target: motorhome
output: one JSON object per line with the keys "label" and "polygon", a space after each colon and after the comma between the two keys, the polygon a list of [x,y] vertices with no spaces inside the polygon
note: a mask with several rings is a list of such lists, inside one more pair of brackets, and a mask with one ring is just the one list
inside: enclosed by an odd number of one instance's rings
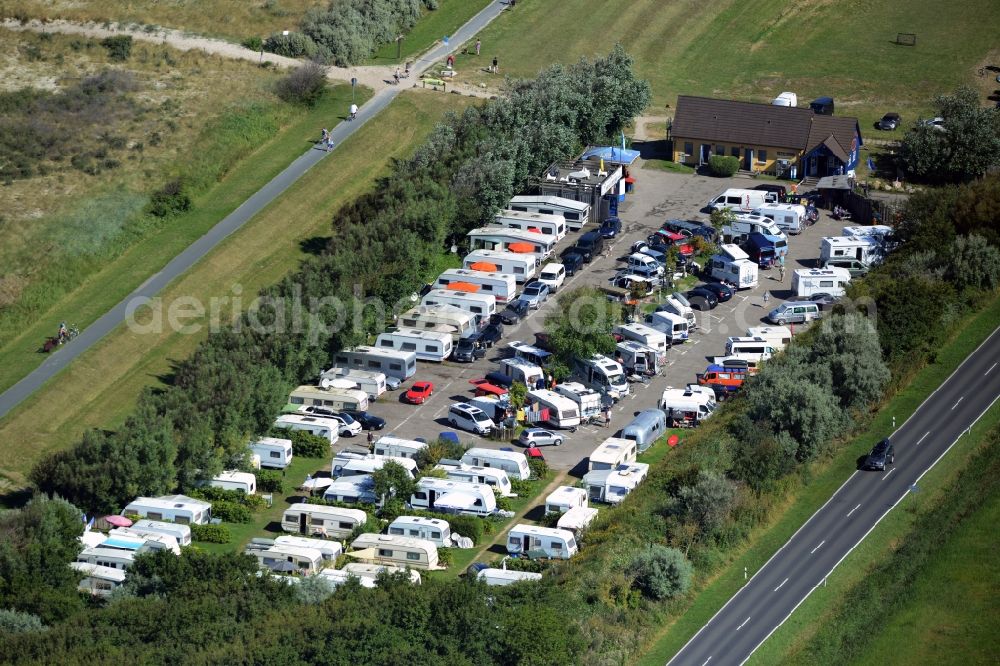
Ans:
{"label": "motorhome", "polygon": [[460,461],[468,465],[499,468],[505,470],[511,479],[520,480],[529,480],[531,475],[526,456],[520,452],[489,449],[477,447],[467,449]]}
{"label": "motorhome", "polygon": [[403,515],[396,518],[390,523],[387,529],[387,534],[394,536],[408,537],[427,540],[439,547],[448,547],[453,546],[449,522],[439,519]]}
{"label": "motorhome", "polygon": [[324,407],[335,411],[360,412],[368,409],[369,403],[368,394],[364,391],[347,387],[354,383],[346,379],[326,379],[327,389],[321,386],[305,385],[299,386],[290,393],[289,403],[293,405],[300,405]]}
{"label": "motorhome", "polygon": [[558,240],[555,236],[531,231],[495,225],[473,229],[467,234],[471,249],[499,250],[520,253],[535,254],[539,264],[550,257]]}
{"label": "motorhome", "polygon": [[641,323],[633,323],[629,324],[619,324],[614,327],[613,332],[626,340],[632,340],[657,351],[661,359],[665,361],[668,348],[668,339],[665,333],[661,331]]}
{"label": "motorhome", "polygon": [[612,469],[593,470],[584,475],[583,482],[588,494],[589,500],[595,502],[602,502],[615,505],[621,503],[648,475],[649,464],[630,462],[619,465]]}
{"label": "motorhome", "polygon": [[412,508],[449,514],[487,516],[492,515],[496,509],[496,496],[492,487],[485,484],[477,484],[461,481],[426,476],[418,479],[416,489],[409,502]]}
{"label": "motorhome", "polygon": [[[339,427],[337,423],[328,419],[303,415],[296,413],[280,415],[273,424],[275,428],[303,431],[325,439],[332,445],[339,441]],[[266,459],[262,456],[262,467],[277,467],[282,469],[288,465],[278,464],[276,459]]]}
{"label": "motorhome", "polygon": [[747,336],[763,338],[769,342],[775,349],[782,350],[791,342],[793,336],[790,328],[786,326],[761,326],[757,327],[750,327],[747,331]]}
{"label": "motorhome", "polygon": [[799,296],[807,297],[822,293],[836,297],[843,296],[851,279],[849,271],[843,268],[832,267],[823,269],[795,269],[792,274],[792,291]]}
{"label": "motorhome", "polygon": [[129,503],[123,510],[121,515],[135,515],[155,521],[169,521],[186,525],[193,524],[207,524],[211,518],[211,503],[181,495],[169,495],[152,498],[148,497],[140,497]]}
{"label": "motorhome", "polygon": [[422,539],[372,533],[363,533],[351,543],[350,557],[365,562],[384,564],[423,570],[439,569],[437,547],[433,542]]}
{"label": "motorhome", "polygon": [[73,569],[84,576],[78,584],[78,591],[101,597],[108,597],[119,587],[124,583],[127,574],[124,569],[78,561],[68,564]]}
{"label": "motorhome", "polygon": [[387,456],[399,458],[416,459],[419,453],[428,447],[428,443],[400,438],[392,435],[386,435],[379,438],[374,444],[374,454],[382,456]]}
{"label": "motorhome", "polygon": [[777,198],[774,193],[760,190],[730,188],[708,201],[707,205],[710,210],[714,211],[728,208],[736,212],[749,212],[760,206],[769,203],[776,202]]}
{"label": "motorhome", "polygon": [[698,328],[697,319],[694,311],[685,297],[681,294],[674,292],[663,300],[657,307],[657,311],[673,313],[682,317],[687,321],[689,333]]}
{"label": "motorhome", "polygon": [[251,495],[256,493],[256,478],[254,474],[236,471],[223,471],[209,482],[209,486],[230,490],[240,491],[246,494]]}
{"label": "motorhome", "polygon": [[467,269],[489,272],[495,272],[513,275],[518,285],[522,284],[534,277],[537,271],[538,265],[535,255],[493,250],[475,250],[466,255],[463,261],[463,267]]}
{"label": "motorhome", "polygon": [[566,236],[567,230],[566,218],[561,215],[505,209],[495,216],[495,223],[504,227],[529,231],[537,231],[542,234],[553,236],[559,241]]}
{"label": "motorhome", "polygon": [[765,217],[752,214],[740,214],[728,225],[722,228],[722,238],[724,243],[740,244],[745,242],[753,233],[759,234],[772,243],[776,258],[780,258],[787,255],[788,250],[787,237],[773,221]]}
{"label": "motorhome", "polygon": [[755,355],[761,360],[765,360],[769,359],[780,350],[772,345],[768,340],[760,337],[756,337],[741,336],[739,337],[728,337],[726,344],[726,356],[743,355]]}
{"label": "motorhome", "polygon": [[359,504],[370,504],[379,506],[381,498],[375,493],[373,476],[369,474],[359,474],[339,478],[324,488],[323,496],[324,500],[354,505]]}
{"label": "motorhome", "polygon": [[291,505],[284,511],[281,521],[281,529],[287,532],[308,536],[320,536],[325,538],[342,539],[350,535],[358,526],[366,523],[368,519],[366,512],[359,509],[338,507],[305,503],[296,503]]}
{"label": "motorhome", "polygon": [[710,262],[710,275],[715,279],[735,285],[737,289],[744,289],[755,288],[758,283],[758,265],[749,259],[749,255],[735,244],[725,244],[720,247],[720,253],[712,256]]}
{"label": "motorhome", "polygon": [[805,206],[798,204],[787,204],[773,203],[760,206],[752,211],[753,215],[764,217],[769,219],[775,223],[779,229],[788,234],[800,234],[806,224],[807,212]]}
{"label": "motorhome", "polygon": [[542,579],[542,574],[533,572],[526,571],[510,570],[498,568],[486,568],[478,571],[476,575],[477,579],[489,586],[506,586],[527,581],[538,581]]}
{"label": "motorhome", "polygon": [[636,461],[638,449],[635,441],[614,437],[606,438],[597,448],[592,451],[588,459],[588,471],[615,469],[620,465]]}
{"label": "motorhome", "polygon": [[580,231],[585,224],[591,220],[592,215],[591,206],[586,203],[567,198],[549,195],[520,195],[512,197],[508,205],[508,210],[539,213],[546,215],[558,215],[563,217],[569,230],[574,231]]}
{"label": "motorhome", "polygon": [[500,360],[500,372],[514,380],[522,383],[529,387],[533,387],[537,385],[539,381],[544,381],[545,375],[544,371],[540,367],[520,358],[508,358]]}
{"label": "motorhome", "polygon": [[507,345],[514,353],[514,357],[525,361],[531,364],[542,367],[546,367],[554,360],[554,356],[549,352],[541,349],[535,346],[518,341],[512,341]]}
{"label": "motorhome", "polygon": [[264,550],[257,550],[253,551],[261,568],[276,572],[296,572],[304,574],[317,574],[324,566],[324,558],[321,551],[311,548],[306,548],[290,545],[276,545]]}
{"label": "motorhome", "polygon": [[555,392],[575,402],[580,414],[581,420],[590,418],[596,416],[601,412],[602,406],[602,398],[601,394],[577,382],[565,382],[555,386]]}
{"label": "motorhome", "polygon": [[574,368],[576,377],[580,379],[583,384],[610,397],[615,401],[623,399],[629,395],[630,389],[621,364],[611,359],[601,355],[596,355],[589,359],[578,359]]}
{"label": "motorhome", "polygon": [[498,304],[505,304],[515,299],[517,294],[516,278],[512,275],[500,272],[493,272],[464,269],[447,269],[436,280],[434,287],[441,289],[448,289],[450,285],[457,283],[464,285],[474,285],[479,288],[477,292],[494,296]]}
{"label": "motorhome", "polygon": [[453,343],[457,343],[460,339],[474,335],[479,329],[479,323],[478,316],[468,311],[452,305],[420,305],[401,314],[398,318],[397,322],[400,327],[437,332],[447,332],[451,335]]}
{"label": "motorhome", "polygon": [[892,227],[885,225],[873,225],[869,226],[845,226],[842,230],[842,236],[852,238],[862,238],[870,240],[877,245],[875,255],[869,263],[878,263],[883,259],[886,254],[894,248],[895,244],[892,238],[893,231]]}
{"label": "motorhome", "polygon": [[745,366],[737,367],[714,364],[710,364],[703,372],[696,375],[697,380],[699,385],[712,388],[716,395],[720,396],[738,391],[750,375],[749,368]]}
{"label": "motorhome", "polygon": [[131,529],[141,534],[161,534],[172,536],[176,539],[179,546],[184,547],[191,544],[191,528],[187,525],[170,522],[166,522],[147,519],[141,519],[132,524]]}
{"label": "motorhome", "polygon": [[368,346],[359,346],[349,349],[335,352],[333,356],[333,362],[335,366],[344,368],[380,372],[403,381],[407,380],[416,373],[416,352],[406,352]]}
{"label": "motorhome", "polygon": [[86,548],[77,555],[76,562],[101,566],[124,571],[131,567],[134,562],[137,552],[132,550],[121,549],[101,546]]}
{"label": "motorhome", "polygon": [[443,332],[406,328],[400,328],[393,331],[387,331],[378,335],[375,342],[377,348],[401,351],[414,352],[419,360],[442,362],[450,356],[453,344],[450,332]]}
{"label": "motorhome", "polygon": [[658,407],[666,413],[668,427],[693,427],[711,416],[715,408],[714,393],[712,398],[705,394],[684,389],[668,388],[663,393]]}
{"label": "motorhome", "polygon": [[881,245],[871,237],[859,236],[836,236],[834,237],[822,237],[820,243],[820,263],[833,259],[839,259],[844,258],[855,259],[865,264],[877,263],[881,258]]}
{"label": "motorhome", "polygon": [[357,476],[370,475],[383,467],[391,461],[404,468],[411,478],[415,478],[417,471],[417,462],[410,458],[397,458],[372,454],[360,456],[346,456],[339,454],[333,458],[331,466],[331,476],[335,478],[345,478]]}
{"label": "motorhome", "polygon": [[504,496],[512,496],[513,492],[509,476],[505,470],[495,467],[474,466],[455,461],[446,460],[436,465],[434,469],[444,471],[448,479],[488,485],[494,488]]}
{"label": "motorhome", "polygon": [[640,453],[645,451],[658,439],[666,433],[666,415],[660,409],[648,409],[639,412],[621,431],[621,438],[634,441]]}
{"label": "motorhome", "polygon": [[[292,441],[288,439],[271,437],[260,437],[250,443],[249,447],[252,454],[260,457],[260,467],[271,469],[286,469],[293,459]],[[300,429],[293,427],[293,423],[289,421],[286,426],[277,426],[289,429]],[[334,432],[329,426],[325,426],[327,433]],[[336,438],[331,441],[331,444],[337,442]],[[325,436],[329,439],[329,434]]]}
{"label": "motorhome", "polygon": [[584,489],[570,486],[561,486],[547,496],[545,503],[545,513],[564,513],[570,509],[576,507],[588,507],[587,493]]}
{"label": "motorhome", "polygon": [[325,388],[329,387],[331,381],[338,380],[351,382],[354,388],[365,392],[368,396],[370,402],[374,401],[387,391],[386,374],[379,372],[338,367],[334,367],[321,374],[319,382],[320,387]]}
{"label": "motorhome", "polygon": [[662,357],[656,350],[634,341],[629,340],[616,344],[616,357],[625,369],[641,375],[653,375],[658,373],[661,366]]}
{"label": "motorhome", "polygon": [[578,549],[573,532],[557,528],[548,528],[524,523],[520,523],[509,529],[507,541],[507,550],[510,555],[532,558],[538,557],[553,559],[569,559],[577,553]]}
{"label": "motorhome", "polygon": [[646,324],[649,326],[666,334],[670,337],[671,344],[681,344],[689,339],[690,331],[689,321],[686,317],[673,312],[663,310],[650,313],[646,318]]}
{"label": "motorhome", "polygon": [[565,429],[574,429],[581,423],[579,406],[575,401],[552,390],[544,389],[528,390],[527,397],[527,403],[548,412],[545,422],[554,428]]}
{"label": "motorhome", "polygon": [[299,536],[281,535],[274,538],[274,546],[288,546],[300,548],[307,548],[319,551],[324,559],[328,562],[334,561],[344,552],[341,543],[331,540],[312,538]]}
{"label": "motorhome", "polygon": [[482,325],[490,320],[491,316],[496,313],[496,298],[492,295],[484,293],[473,293],[448,289],[433,289],[423,296],[421,304],[425,306],[450,305],[466,311],[476,317],[477,325]]}

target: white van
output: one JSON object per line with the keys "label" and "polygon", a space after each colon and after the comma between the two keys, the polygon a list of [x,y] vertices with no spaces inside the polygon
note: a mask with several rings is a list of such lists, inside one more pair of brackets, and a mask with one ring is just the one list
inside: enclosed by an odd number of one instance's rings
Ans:
{"label": "white van", "polygon": [[388,377],[393,377],[403,381],[413,376],[416,372],[416,354],[412,352],[405,352],[386,349],[379,349],[369,346],[360,346],[334,353],[333,362],[334,366],[338,367],[371,371],[384,373]]}
{"label": "white van", "polygon": [[419,360],[442,362],[450,356],[453,346],[452,337],[449,332],[439,332],[408,328],[400,328],[394,331],[383,332],[376,338],[375,346],[380,349],[387,349],[415,353]]}
{"label": "white van", "polygon": [[689,339],[689,324],[686,318],[678,314],[667,311],[656,311],[646,316],[646,324],[650,327],[662,332],[670,337],[672,344],[679,344]]}
{"label": "white van", "polygon": [[403,515],[396,518],[387,528],[387,534],[394,536],[402,536],[427,540],[439,547],[448,547],[452,545],[450,526],[447,521],[439,519]]}
{"label": "white van", "polygon": [[557,528],[549,528],[521,523],[514,526],[508,533],[507,550],[511,555],[521,555],[527,557],[537,556],[553,559],[570,559],[578,550],[574,535],[570,531]]}
{"label": "white van", "polygon": [[768,320],[775,324],[782,326],[786,324],[805,323],[819,318],[821,313],[818,304],[810,302],[790,302],[782,304],[771,310],[768,316]]}
{"label": "white van", "polygon": [[260,457],[260,465],[265,468],[284,469],[291,463],[293,456],[292,442],[288,439],[269,437],[261,437],[250,443],[250,452]]}
{"label": "white van", "polygon": [[654,258],[645,253],[638,252],[630,254],[627,258],[626,265],[628,270],[644,276],[662,276],[664,272],[664,266]]}
{"label": "white van", "polygon": [[434,287],[440,289],[448,289],[453,283],[463,283],[475,285],[480,288],[477,293],[481,293],[494,296],[498,304],[505,304],[515,299],[517,293],[516,280],[513,275],[500,272],[492,272],[464,269],[447,269],[436,280]]}
{"label": "white van", "polygon": [[767,218],[774,222],[780,230],[790,234],[799,234],[805,225],[807,212],[805,206],[798,204],[787,204],[773,203],[758,207],[752,211],[753,214]]}
{"label": "white van", "polygon": [[546,422],[554,428],[574,429],[581,423],[579,405],[575,401],[551,390],[546,389],[528,390],[527,399],[529,404],[533,403],[537,406],[548,410],[548,418]]}
{"label": "white van", "polygon": [[460,461],[468,465],[500,468],[507,472],[509,477],[516,480],[528,480],[531,475],[526,456],[518,452],[474,447],[467,450]]}
{"label": "white van", "polygon": [[545,265],[541,270],[539,274],[539,281],[549,286],[550,292],[555,294],[559,289],[564,284],[566,277],[565,265],[558,263],[552,262]]}
{"label": "white van", "polygon": [[669,428],[679,425],[694,426],[711,416],[714,411],[716,404],[714,397],[705,393],[682,389],[667,388],[663,393],[658,407],[666,413]]}
{"label": "white van", "polygon": [[757,357],[761,360],[767,360],[780,350],[776,348],[765,339],[760,337],[728,337],[726,345],[726,355],[753,355]]}
{"label": "white van", "polygon": [[633,323],[631,324],[622,324],[614,326],[613,333],[619,335],[626,340],[631,340],[656,350],[660,357],[665,360],[668,347],[667,335],[661,331],[640,323]]}
{"label": "white van", "polygon": [[535,254],[522,254],[504,251],[484,250],[475,250],[466,255],[463,261],[463,267],[467,269],[501,273],[513,275],[518,284],[522,284],[534,277],[537,270],[538,263]]}
{"label": "white van", "polygon": [[438,305],[430,306],[420,305],[401,314],[397,320],[398,326],[413,329],[442,332],[446,329],[451,333],[453,343],[478,331],[478,317],[470,312],[451,305]]}
{"label": "white van", "polygon": [[473,293],[448,289],[433,289],[422,297],[421,304],[425,306],[450,305],[466,311],[475,316],[480,325],[489,320],[492,315],[496,313],[496,296],[484,293]]}
{"label": "white van", "polygon": [[799,296],[809,297],[819,293],[828,294],[835,297],[843,296],[851,279],[848,269],[837,267],[820,269],[797,269],[792,272],[792,290]]}
{"label": "white van", "polygon": [[453,427],[462,429],[478,435],[486,435],[494,429],[496,425],[483,410],[466,403],[455,403],[449,408],[448,417],[449,424]]}
{"label": "white van", "polygon": [[508,358],[500,360],[500,370],[505,376],[509,377],[513,380],[523,383],[530,388],[536,386],[539,380],[544,380],[544,371],[540,367],[520,358]]}
{"label": "white van", "polygon": [[736,212],[750,212],[756,208],[768,203],[776,202],[777,198],[774,193],[760,190],[730,188],[708,201],[707,206],[713,211],[728,208]]}
{"label": "white van", "polygon": [[505,209],[495,216],[495,223],[501,226],[528,231],[533,231],[552,236],[559,240],[565,237],[567,232],[566,220],[562,215],[538,213]]}

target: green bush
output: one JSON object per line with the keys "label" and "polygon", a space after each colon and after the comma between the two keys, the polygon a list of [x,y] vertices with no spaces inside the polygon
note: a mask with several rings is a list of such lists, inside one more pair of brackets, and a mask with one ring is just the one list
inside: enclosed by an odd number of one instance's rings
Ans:
{"label": "green bush", "polygon": [[180,179],[173,179],[167,183],[160,189],[153,193],[147,208],[148,213],[159,218],[169,218],[189,210],[193,204],[190,196],[186,193],[183,183]]}
{"label": "green bush", "polygon": [[202,486],[188,490],[188,494],[193,497],[205,500],[210,502],[223,501],[241,505],[246,507],[251,510],[258,510],[264,507],[266,502],[263,497],[255,494],[251,495],[239,490],[233,490],[210,486]]}
{"label": "green bush", "polygon": [[308,458],[326,458],[331,454],[329,441],[321,437],[302,431],[279,429],[275,429],[270,432],[272,436],[288,439],[292,440],[293,456]]}
{"label": "green bush", "polygon": [[282,476],[280,472],[271,470],[256,470],[255,474],[258,492],[275,493],[284,493],[284,484]]}
{"label": "green bush", "polygon": [[634,586],[641,590],[645,596],[655,600],[661,600],[685,593],[690,585],[693,571],[690,563],[681,551],[663,546],[655,545],[636,553],[627,569],[635,576]]}
{"label": "green bush", "polygon": [[264,47],[264,43],[263,39],[258,36],[251,36],[244,39],[241,43],[241,45],[248,49],[255,51],[261,51]]}
{"label": "green bush", "polygon": [[532,479],[544,479],[548,474],[548,466],[545,460],[536,458],[529,458],[528,463]]}
{"label": "green bush", "polygon": [[454,550],[449,548],[438,548],[438,565],[445,567],[449,567],[453,562],[454,554],[453,556]]}
{"label": "green bush", "polygon": [[301,33],[291,32],[287,35],[277,33],[270,35],[263,43],[264,49],[269,52],[286,57],[295,58],[303,57],[311,58],[317,54],[317,46],[310,37]]}
{"label": "green bush", "polygon": [[118,35],[105,38],[101,41],[101,45],[107,50],[109,57],[112,61],[121,62],[128,60],[131,54],[133,43],[133,38],[128,35]]}
{"label": "green bush", "polygon": [[340,66],[347,66],[359,64],[372,55],[379,46],[393,41],[397,36],[412,27],[421,16],[422,5],[434,10],[436,0],[341,0],[332,4],[325,10],[310,10],[302,21],[302,31],[314,41],[320,56]]}
{"label": "green bush", "polygon": [[250,523],[252,519],[251,511],[243,504],[222,500],[212,502],[212,516],[225,522],[236,523]]}
{"label": "green bush", "polygon": [[710,173],[715,176],[722,177],[731,177],[738,171],[740,163],[738,157],[718,155],[711,155],[708,162]]}
{"label": "green bush", "polygon": [[192,535],[192,540],[197,541],[211,543],[225,544],[231,542],[231,534],[229,528],[223,525],[191,525]]}
{"label": "green bush", "polygon": [[323,67],[315,63],[310,62],[293,70],[275,84],[275,92],[283,100],[291,104],[299,104],[313,107],[323,96],[327,89],[325,71]]}
{"label": "green bush", "polygon": [[11,634],[32,631],[39,631],[45,628],[44,624],[38,616],[30,613],[6,609],[0,609],[0,633],[6,632]]}

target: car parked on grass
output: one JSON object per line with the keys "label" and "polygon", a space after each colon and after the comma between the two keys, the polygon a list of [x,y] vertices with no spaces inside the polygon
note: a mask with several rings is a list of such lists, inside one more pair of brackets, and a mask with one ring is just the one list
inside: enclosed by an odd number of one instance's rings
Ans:
{"label": "car parked on grass", "polygon": [[504,310],[499,313],[499,317],[503,324],[512,325],[517,323],[527,315],[529,311],[529,303],[519,298],[508,304]]}
{"label": "car parked on grass", "polygon": [[385,419],[378,417],[367,412],[359,412],[352,415],[355,420],[360,423],[364,430],[381,430],[385,427],[386,423]]}
{"label": "car parked on grass", "polygon": [[570,277],[580,270],[584,263],[583,257],[571,247],[560,255],[561,261],[565,269],[567,277]]}
{"label": "car parked on grass", "polygon": [[710,290],[717,298],[719,303],[727,302],[732,298],[734,293],[732,288],[727,285],[720,283],[712,282],[698,285],[698,288]]}
{"label": "car parked on grass", "polygon": [[896,129],[900,126],[902,121],[900,115],[894,112],[884,114],[877,124],[878,129],[886,131],[891,131]]}
{"label": "car parked on grass", "polygon": [[413,384],[410,389],[406,391],[403,397],[405,401],[414,404],[422,404],[433,395],[434,386],[432,382],[424,381],[418,381]]}
{"label": "car parked on grass", "polygon": [[943,117],[934,117],[934,118],[923,120],[919,122],[919,124],[928,126],[940,131],[945,131],[945,121]]}
{"label": "car parked on grass", "polygon": [[696,287],[686,292],[685,295],[692,308],[696,310],[702,311],[714,309],[718,305],[719,300],[715,293],[702,287]]}
{"label": "car parked on grass", "polygon": [[525,286],[522,294],[519,300],[525,301],[531,309],[538,309],[548,297],[550,291],[549,287],[546,283],[539,281],[534,281]]}
{"label": "car parked on grass", "polygon": [[553,431],[541,428],[527,428],[521,432],[518,442],[525,447],[537,447],[550,445],[553,446],[560,446],[564,441],[564,437]]}
{"label": "car parked on grass", "polygon": [[894,448],[889,439],[885,439],[876,444],[866,457],[862,466],[864,470],[884,471],[888,465],[894,465]]}

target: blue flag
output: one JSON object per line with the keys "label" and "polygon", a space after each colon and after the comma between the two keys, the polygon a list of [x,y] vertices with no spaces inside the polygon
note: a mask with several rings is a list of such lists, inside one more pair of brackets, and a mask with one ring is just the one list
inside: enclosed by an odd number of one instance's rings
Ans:
{"label": "blue flag", "polygon": [[876,171],[876,168],[874,163],[870,156],[867,159],[867,165],[869,170],[872,171]]}

